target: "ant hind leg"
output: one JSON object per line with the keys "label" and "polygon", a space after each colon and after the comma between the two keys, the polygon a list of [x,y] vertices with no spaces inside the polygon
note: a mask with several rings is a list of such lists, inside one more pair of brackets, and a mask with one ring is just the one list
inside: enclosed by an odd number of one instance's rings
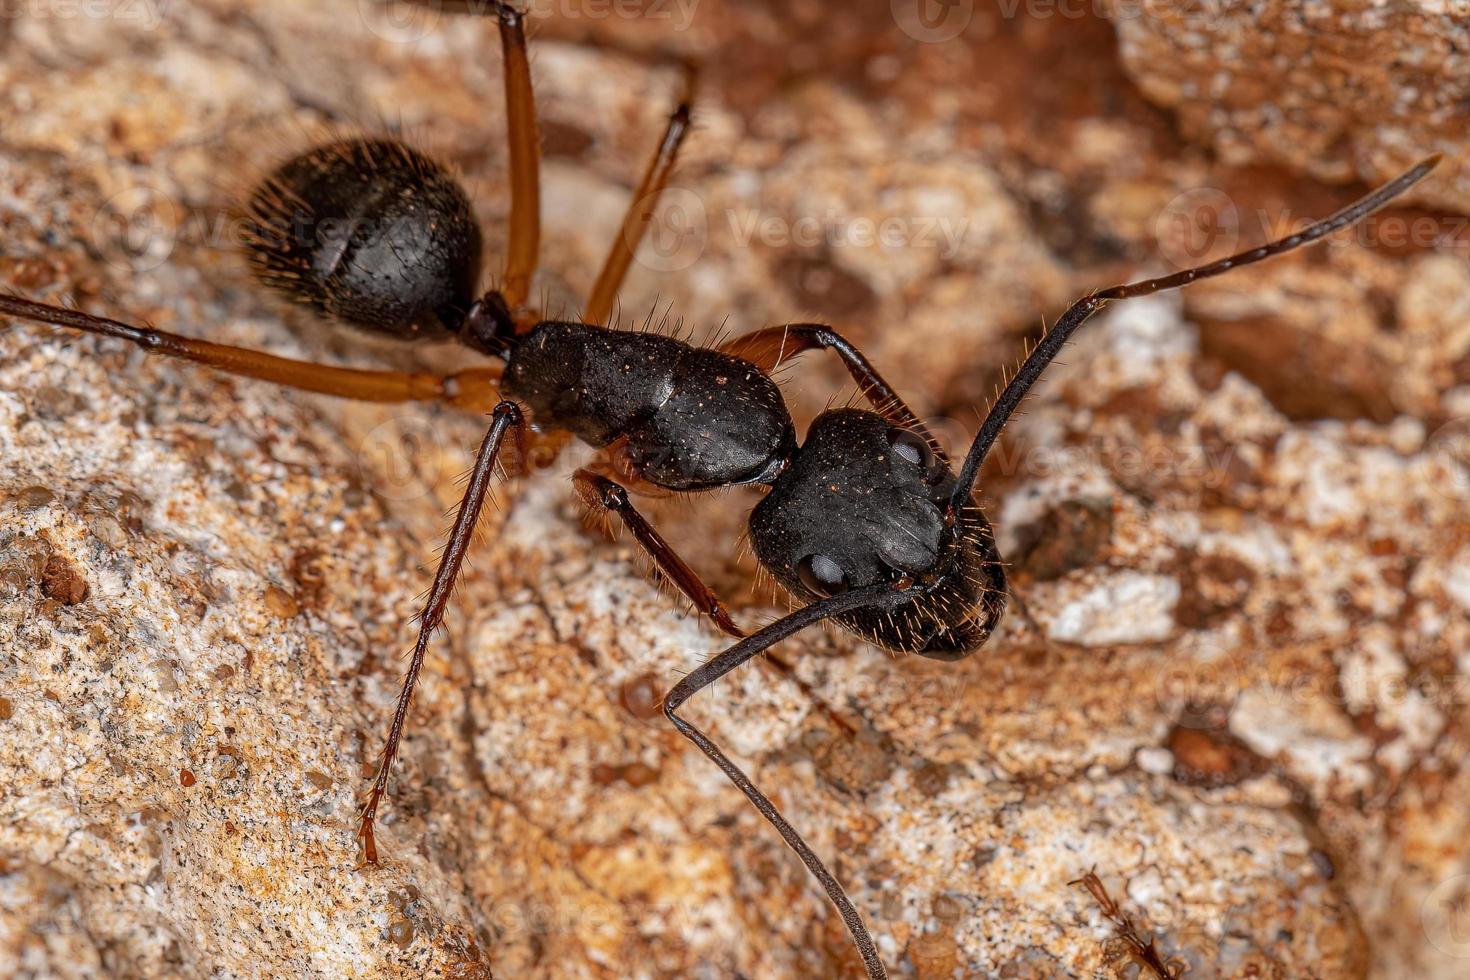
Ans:
{"label": "ant hind leg", "polygon": [[475,411],[488,411],[499,400],[495,390],[502,373],[498,364],[469,369],[449,375],[347,368],[291,359],[239,347],[218,344],[88,314],[78,310],[35,302],[12,294],[0,293],[0,315],[45,324],[52,324],[131,342],[149,353],[173,357],[197,363],[231,375],[249,377],[296,389],[350,399],[374,402],[435,401]]}

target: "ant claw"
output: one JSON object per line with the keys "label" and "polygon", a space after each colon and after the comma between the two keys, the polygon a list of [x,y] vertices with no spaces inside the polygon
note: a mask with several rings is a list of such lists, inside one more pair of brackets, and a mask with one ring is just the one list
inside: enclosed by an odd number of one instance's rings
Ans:
{"label": "ant claw", "polygon": [[367,867],[376,867],[380,865],[371,818],[366,818],[360,825],[357,836],[362,845],[361,861],[354,870],[360,871]]}

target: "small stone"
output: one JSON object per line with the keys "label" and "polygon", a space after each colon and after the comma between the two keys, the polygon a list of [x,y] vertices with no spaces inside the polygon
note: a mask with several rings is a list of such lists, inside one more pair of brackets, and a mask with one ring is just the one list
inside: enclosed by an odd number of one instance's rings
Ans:
{"label": "small stone", "polygon": [[62,555],[52,555],[43,568],[41,585],[44,594],[66,605],[76,605],[86,598],[88,591],[87,582],[75,565]]}
{"label": "small stone", "polygon": [[647,720],[657,717],[661,712],[661,690],[658,679],[651,674],[644,673],[626,681],[619,687],[620,703],[632,716],[641,720]]}
{"label": "small stone", "polygon": [[387,934],[388,941],[404,949],[411,944],[414,936],[413,924],[406,919],[400,918],[393,920],[388,927]]}
{"label": "small stone", "polygon": [[1169,749],[1175,761],[1174,774],[1182,782],[1212,785],[1231,785],[1265,769],[1265,761],[1223,730],[1208,730],[1176,726],[1168,738]]}
{"label": "small stone", "polygon": [[122,523],[111,515],[95,515],[90,518],[88,525],[90,531],[95,538],[114,550],[122,548],[127,543],[127,534]]}
{"label": "small stone", "polygon": [[272,615],[281,619],[292,619],[300,613],[300,605],[290,593],[276,586],[271,586],[264,591],[263,600],[267,611]]}
{"label": "small stone", "polygon": [[1174,765],[1174,756],[1169,750],[1157,747],[1147,747],[1139,750],[1135,756],[1140,769],[1153,775],[1165,775],[1173,771]]}
{"label": "small stone", "polygon": [[51,503],[56,499],[56,495],[50,488],[39,485],[31,485],[15,491],[10,494],[10,500],[22,510],[27,511],[38,509]]}
{"label": "small stone", "polygon": [[66,422],[83,411],[84,403],[80,396],[74,392],[52,385],[37,388],[32,394],[30,403],[33,410],[40,418],[55,422]]}
{"label": "small stone", "polygon": [[1048,628],[1051,639],[1092,647],[1158,641],[1167,638],[1174,630],[1173,610],[1180,594],[1179,582],[1171,577],[1128,571],[1109,575],[1098,585],[1059,609]]}
{"label": "small stone", "polygon": [[896,767],[896,760],[881,736],[864,729],[852,737],[833,738],[826,743],[815,759],[818,769],[824,777],[843,790],[854,792],[864,792],[873,789],[888,779]]}
{"label": "small stone", "polygon": [[932,906],[932,911],[935,917],[943,923],[952,924],[958,921],[963,914],[965,908],[961,902],[949,895],[937,895],[934,900]]}
{"label": "small stone", "polygon": [[950,776],[946,767],[926,762],[916,770],[913,777],[915,786],[926,796],[931,798],[940,795],[948,785]]}
{"label": "small stone", "polygon": [[657,770],[641,762],[634,762],[623,767],[621,776],[624,782],[635,788],[641,788],[652,784],[658,780],[659,774]]}

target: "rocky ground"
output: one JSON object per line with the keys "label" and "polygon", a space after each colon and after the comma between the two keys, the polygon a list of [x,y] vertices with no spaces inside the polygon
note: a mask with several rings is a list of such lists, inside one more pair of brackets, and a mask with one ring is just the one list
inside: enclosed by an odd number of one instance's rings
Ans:
{"label": "rocky ground", "polygon": [[[628,320],[671,309],[696,338],[813,316],[843,326],[950,441],[964,439],[1004,371],[1075,294],[1131,274],[1169,270],[1329,211],[1435,148],[1452,158],[1407,204],[1315,251],[1108,313],[1069,352],[985,473],[985,498],[1040,634],[1015,617],[983,651],[957,665],[891,657],[819,630],[780,648],[810,691],[761,668],[730,677],[689,706],[776,799],[853,891],[894,973],[917,977],[1154,976],[1119,927],[1152,938],[1164,970],[1194,977],[1460,977],[1470,959],[1470,776],[1461,765],[1470,747],[1470,308],[1462,57],[1455,4],[1407,3],[1384,15],[1412,43],[1393,59],[1372,43],[1373,7],[1248,30],[1236,16],[1102,20],[1052,7],[951,5],[938,20],[902,3],[602,6],[569,2],[537,8],[534,65],[546,147],[544,266],[537,283],[549,311],[576,311],[678,85],[674,54],[706,63],[697,129],[665,212],[622,297]],[[433,406],[357,406],[158,362],[120,345],[25,325],[0,325],[0,971],[9,976],[799,977],[852,975],[857,963],[839,923],[803,870],[735,790],[661,719],[655,698],[724,643],[650,583],[629,547],[585,526],[566,477],[579,454],[503,490],[427,670],[383,824],[384,868],[359,870],[353,818],[382,741],[417,600],[483,420]],[[453,363],[458,352],[388,348],[313,327],[252,287],[237,254],[232,206],[269,163],[331,130],[398,127],[463,171],[497,256],[507,207],[498,42],[491,24],[346,0],[13,5],[0,20],[0,283],[28,295],[225,342],[361,365]],[[737,545],[751,493],[649,503],[649,512],[750,624],[776,614]],[[814,357],[781,377],[801,418],[849,395],[839,368]]]}

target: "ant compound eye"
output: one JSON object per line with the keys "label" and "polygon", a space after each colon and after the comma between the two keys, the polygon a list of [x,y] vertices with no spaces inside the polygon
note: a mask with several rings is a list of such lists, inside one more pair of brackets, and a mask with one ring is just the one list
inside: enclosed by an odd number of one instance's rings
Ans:
{"label": "ant compound eye", "polygon": [[926,473],[934,460],[933,453],[926,440],[912,431],[903,429],[892,429],[889,434],[889,442],[895,454]]}
{"label": "ant compound eye", "polygon": [[828,597],[847,591],[850,583],[846,574],[838,563],[825,555],[813,554],[802,559],[797,566],[798,576],[805,587],[817,595]]}
{"label": "ant compound eye", "polygon": [[942,481],[949,471],[936,455],[926,439],[912,431],[903,429],[892,429],[889,434],[889,441],[894,454],[916,468],[921,472],[926,483],[933,485]]}

